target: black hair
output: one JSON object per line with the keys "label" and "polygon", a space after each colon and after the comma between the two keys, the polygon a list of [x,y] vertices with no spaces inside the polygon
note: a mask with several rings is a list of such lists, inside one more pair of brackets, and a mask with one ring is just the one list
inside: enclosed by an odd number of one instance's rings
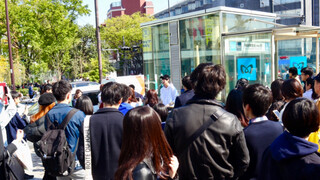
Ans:
{"label": "black hair", "polygon": [[283,86],[284,80],[282,79],[278,79],[274,80],[271,84],[271,89],[273,97],[273,102],[280,101],[280,100],[284,100],[284,96],[282,95],[281,88],[282,84]]}
{"label": "black hair", "polygon": [[66,95],[70,92],[71,92],[72,88],[71,84],[67,81],[66,80],[62,80],[60,81],[59,81],[55,83],[54,84],[52,88],[53,94],[55,97],[57,101],[62,101],[66,99]]}
{"label": "black hair", "polygon": [[282,110],[285,104],[285,101],[284,100],[281,100],[273,102],[268,110],[267,114],[266,112],[266,117],[270,120],[278,122],[279,120],[279,118],[275,115],[273,111],[276,110],[279,112]]}
{"label": "black hair", "polygon": [[240,90],[244,90],[249,84],[249,81],[248,80],[244,78],[240,78],[237,82],[235,88]]}
{"label": "black hair", "polygon": [[320,124],[319,113],[318,109],[315,104],[311,101],[305,98],[298,98],[296,99],[291,101],[286,107],[283,114],[282,119],[284,125],[289,132],[293,135],[304,138],[308,136],[309,134],[318,130]]}
{"label": "black hair", "polygon": [[87,115],[92,115],[93,113],[93,104],[91,100],[88,96],[84,95],[82,96],[81,96],[77,99],[76,103],[75,108],[79,109],[85,113]]}
{"label": "black hair", "polygon": [[120,84],[123,86],[122,89],[122,102],[126,102],[132,94],[132,92],[129,86],[128,86],[124,84]]}
{"label": "black hair", "polygon": [[155,105],[154,104],[153,108],[158,114],[160,117],[162,122],[165,122],[167,118],[168,114],[168,110],[166,106],[164,104],[160,103],[159,103]]}
{"label": "black hair", "polygon": [[51,84],[47,84],[44,86],[44,90],[45,92],[49,90],[52,90],[53,86]]}
{"label": "black hair", "polygon": [[306,79],[306,86],[307,84],[312,86],[311,87],[315,86],[314,85],[314,81],[313,78],[310,77]]}
{"label": "black hair", "polygon": [[101,99],[103,103],[110,105],[117,105],[120,100],[121,100],[122,96],[122,91],[123,85],[120,84],[115,82],[109,82],[105,84],[104,85],[102,88],[101,95]]}
{"label": "black hair", "polygon": [[244,127],[248,126],[248,120],[245,116],[243,106],[242,97],[243,93],[242,90],[238,89],[233,89],[228,95],[226,102],[226,104],[225,109],[229,112],[237,116],[240,121],[242,126]]}
{"label": "black hair", "polygon": [[183,77],[182,81],[182,85],[188,90],[191,90],[192,88],[192,83],[190,79],[190,76],[187,76]]}
{"label": "black hair", "polygon": [[287,79],[289,80],[285,80],[281,87],[281,90],[282,94],[287,100],[292,99],[303,96],[303,88],[300,82],[299,82],[295,79]]}
{"label": "black hair", "polygon": [[242,99],[244,105],[250,104],[249,105],[252,110],[253,115],[257,116],[255,117],[260,117],[264,115],[265,115],[271,104],[273,99],[271,91],[266,87],[260,84],[252,84],[254,85],[250,85],[244,90]]}
{"label": "black hair", "polygon": [[199,97],[211,99],[215,99],[215,98],[221,90],[223,90],[226,84],[226,74],[224,68],[220,65],[212,65],[205,63],[207,64],[200,64],[192,73],[190,77],[194,87],[195,95],[199,96]]}
{"label": "black hair", "polygon": [[309,77],[312,77],[314,72],[313,73],[313,69],[310,67],[306,67],[302,69],[301,68],[301,73],[302,71],[305,75],[309,75]]}
{"label": "black hair", "polygon": [[132,84],[130,84],[129,87],[130,87],[134,90],[135,90],[135,86]]}
{"label": "black hair", "polygon": [[298,75],[298,72],[296,67],[293,67],[289,68],[289,73],[293,74],[291,75],[294,76]]}

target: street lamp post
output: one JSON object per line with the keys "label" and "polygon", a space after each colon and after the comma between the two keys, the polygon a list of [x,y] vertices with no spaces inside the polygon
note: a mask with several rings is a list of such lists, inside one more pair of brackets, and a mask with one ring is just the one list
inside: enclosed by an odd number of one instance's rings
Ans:
{"label": "street lamp post", "polygon": [[11,42],[10,29],[9,22],[8,5],[7,0],[5,0],[5,5],[6,17],[7,33],[8,42],[9,56],[10,66],[11,82],[13,90],[17,89],[15,87],[14,70],[12,56]]}
{"label": "street lamp post", "polygon": [[101,50],[100,33],[99,18],[98,7],[98,3],[97,1],[99,0],[95,0],[95,8],[96,24],[96,30],[97,46],[98,56],[99,72],[99,83],[103,82],[102,81],[102,65],[101,54]]}

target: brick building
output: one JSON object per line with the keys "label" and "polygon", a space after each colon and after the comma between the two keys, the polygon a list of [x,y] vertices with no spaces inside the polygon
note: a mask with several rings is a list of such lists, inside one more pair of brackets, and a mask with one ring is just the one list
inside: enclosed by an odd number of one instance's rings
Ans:
{"label": "brick building", "polygon": [[121,2],[115,2],[110,4],[110,9],[108,10],[107,17],[110,18],[124,15],[130,15],[136,12],[140,12],[143,14],[153,15],[154,13],[154,9],[152,1],[138,0],[121,0]]}

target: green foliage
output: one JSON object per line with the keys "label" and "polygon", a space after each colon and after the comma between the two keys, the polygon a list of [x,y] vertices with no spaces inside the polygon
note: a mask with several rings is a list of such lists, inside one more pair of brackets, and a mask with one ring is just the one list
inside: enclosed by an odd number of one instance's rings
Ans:
{"label": "green foliage", "polygon": [[[99,82],[99,72],[98,59],[96,58],[97,59],[92,58],[89,62],[84,64],[85,67],[84,67],[87,72],[83,73],[81,76],[85,79],[89,78],[90,81],[94,81]],[[114,71],[114,69],[106,59],[102,59],[102,67],[103,76],[107,75],[106,74],[106,73]]]}
{"label": "green foliage", "polygon": [[23,94],[23,96],[27,96],[28,94],[28,89],[26,88],[23,89],[21,88],[16,91],[21,92],[19,93]]}
{"label": "green foliage", "polygon": [[[106,48],[119,49],[121,53],[121,58],[119,63],[121,68],[124,72],[124,74],[128,74],[126,66],[130,68],[128,69],[135,68],[141,66],[142,62],[138,60],[134,60],[137,52],[125,52],[120,50],[122,46],[127,46],[131,47],[137,45],[141,47],[142,37],[142,29],[139,24],[154,20],[152,16],[147,15],[138,13],[134,13],[134,14],[129,16],[125,15],[109,19],[105,22],[106,26],[105,28],[101,28],[101,36],[102,42],[106,43],[101,45],[103,46],[101,47]],[[124,39],[125,43],[122,43]]]}
{"label": "green foliage", "polygon": [[101,28],[101,37],[102,41],[105,41],[108,47],[113,48],[118,48],[123,45],[123,37],[125,40],[125,44],[126,46],[130,46],[138,44],[142,39],[142,29],[139,24],[146,22],[154,20],[154,17],[138,13],[134,13],[133,15],[129,16],[130,15],[125,15],[109,19],[105,22],[106,26],[105,28]]}
{"label": "green foliage", "polygon": [[70,51],[71,65],[70,73],[71,72],[70,76],[74,78],[77,78],[82,74],[87,71],[84,66],[85,63],[89,63],[91,58],[97,58],[96,40],[95,33],[95,28],[91,25],[86,25],[84,26],[79,28],[76,39],[74,42],[73,47]]}
{"label": "green foliage", "polygon": [[[71,59],[70,58],[69,52],[77,38],[78,34],[78,25],[74,23],[78,16],[89,14],[87,7],[82,5],[82,0],[18,0],[20,1],[13,0],[9,2],[9,8],[10,26],[13,49],[14,59],[20,61],[20,59],[25,67],[26,73],[29,79],[40,79],[44,76],[38,71],[44,69],[44,65],[46,64],[50,70],[57,72],[57,78],[59,79],[61,74],[70,74]],[[6,31],[4,1],[0,1],[0,39],[6,39]],[[8,48],[6,44],[0,42],[0,51],[7,57]],[[33,65],[38,62],[37,66]]]}

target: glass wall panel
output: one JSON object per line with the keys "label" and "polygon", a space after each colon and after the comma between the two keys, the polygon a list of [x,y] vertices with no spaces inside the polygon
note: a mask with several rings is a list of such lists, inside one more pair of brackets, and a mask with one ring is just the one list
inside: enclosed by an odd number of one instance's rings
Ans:
{"label": "glass wall panel", "polygon": [[159,85],[161,85],[159,78],[161,75],[165,75],[166,74],[170,75],[170,64],[169,43],[169,33],[168,24],[162,24],[161,25],[153,26],[152,31],[153,56],[154,60],[154,79],[155,85],[154,89],[159,89]]}
{"label": "glass wall panel", "polygon": [[181,61],[181,77],[192,74],[191,73],[199,63],[208,63],[221,64],[220,47],[219,14],[213,14],[211,15],[203,16],[179,21],[180,39]]}
{"label": "glass wall panel", "polygon": [[142,40],[143,46],[143,59],[144,67],[143,69],[147,86],[150,86],[146,88],[154,89],[155,82],[154,71],[154,65],[153,56],[152,49],[153,51],[152,32],[151,27],[147,27],[143,28],[143,42]]}
{"label": "glass wall panel", "polygon": [[227,74],[226,97],[229,92],[234,88],[238,79],[243,78],[248,79],[250,84],[259,83],[270,87],[272,78],[271,75],[271,33],[261,33],[259,34],[254,34],[238,36],[233,36],[225,37],[225,53],[224,57],[226,74]]}
{"label": "glass wall panel", "polygon": [[289,78],[288,69],[293,66],[297,68],[298,69],[298,73],[300,76],[302,67],[309,67],[313,68],[313,71],[316,72],[316,39],[314,38],[307,38],[305,39],[284,40],[278,41],[277,45],[278,49],[277,48],[278,55],[276,59],[277,61],[278,66],[277,70],[278,74],[278,78],[287,79]]}
{"label": "glass wall panel", "polygon": [[[265,18],[255,17],[243,15],[235,14],[223,13],[223,17],[222,21],[223,25],[223,31],[224,33],[231,32],[240,32],[254,30],[261,29],[270,28],[274,27],[274,25],[266,23],[265,22],[274,22],[274,19],[270,18]],[[254,21],[254,19],[260,20],[263,21],[263,22]]]}
{"label": "glass wall panel", "polygon": [[143,46],[144,68],[144,73],[146,80],[146,84],[150,83],[149,84],[149,89],[158,89],[160,84],[159,77],[162,75],[166,74],[170,75],[169,42],[169,35],[168,24],[167,24],[156,25],[158,26],[147,27],[143,28]]}

